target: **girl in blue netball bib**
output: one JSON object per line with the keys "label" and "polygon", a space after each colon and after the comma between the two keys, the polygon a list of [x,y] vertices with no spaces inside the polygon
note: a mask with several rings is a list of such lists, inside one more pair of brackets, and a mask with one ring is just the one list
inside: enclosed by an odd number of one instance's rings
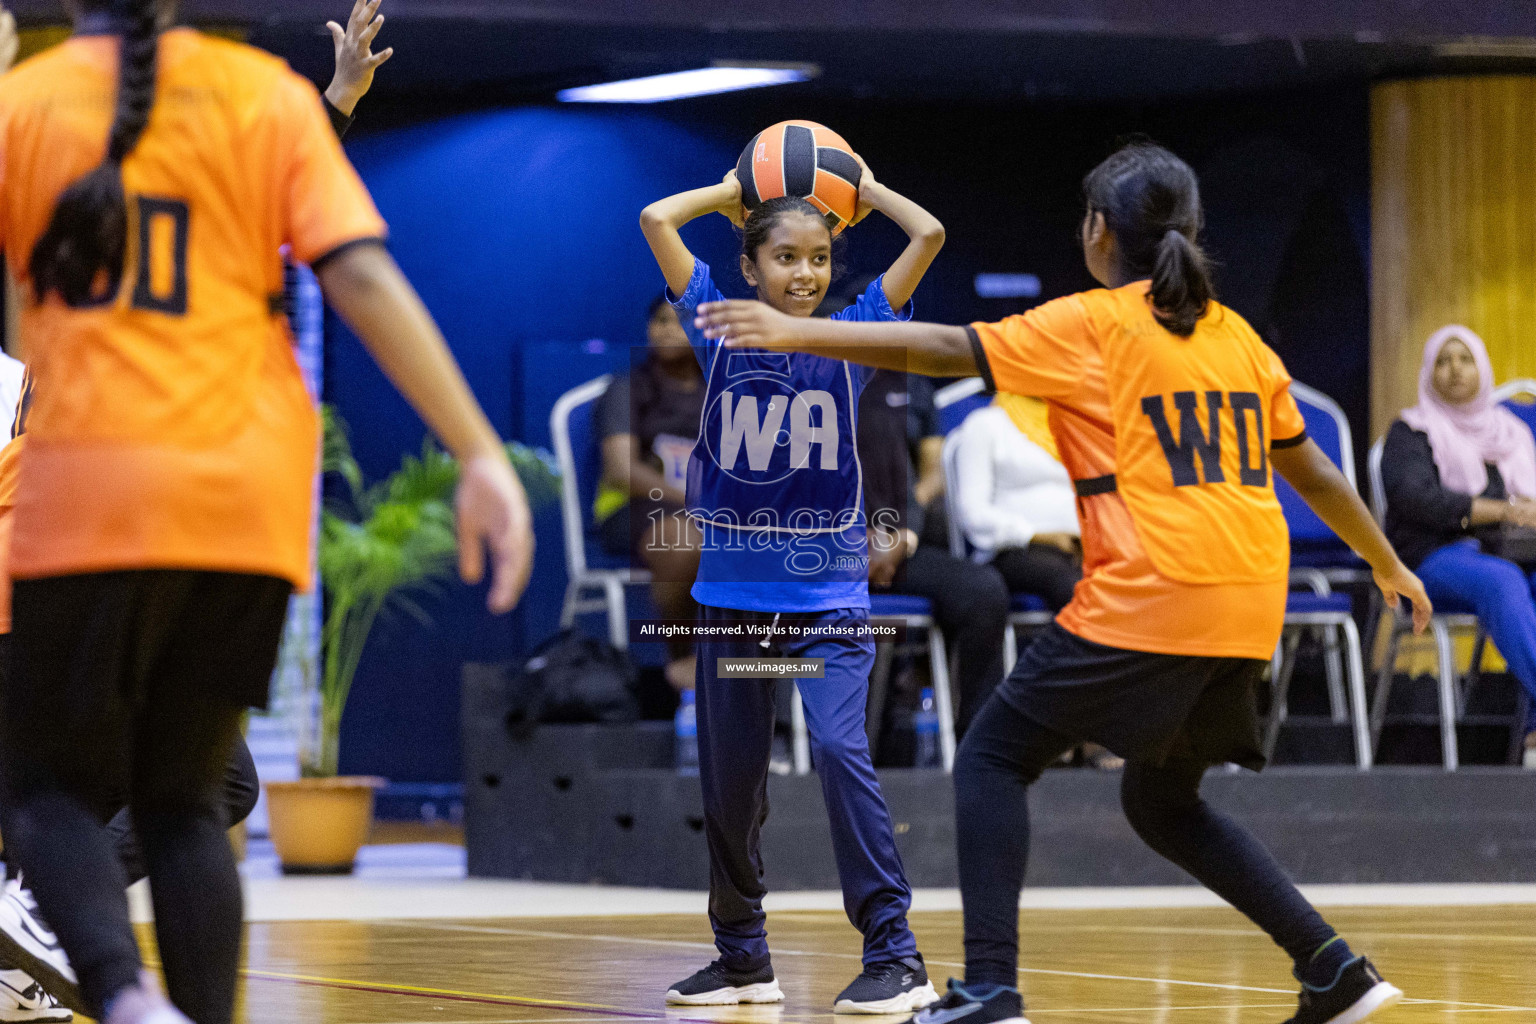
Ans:
{"label": "girl in blue netball bib", "polygon": [[[705,407],[686,482],[689,510],[704,536],[694,594],[702,626],[717,633],[700,639],[696,685],[700,771],[710,865],[710,917],[720,958],[667,991],[667,1002],[693,1005],[782,1001],[766,939],[759,833],[767,813],[766,786],[775,716],[775,680],[724,675],[722,659],[823,659],[824,677],[798,679],[818,775],[822,784],[848,916],[864,936],[864,970],[835,1000],[835,1013],[900,1013],[920,1008],[937,999],[906,919],[911,897],[865,737],[865,705],[874,648],[868,637],[868,531],[855,443],[857,403],[870,371],[837,359],[725,348],[692,326],[698,305],[723,298],[707,265],[693,256],[678,234],[682,224],[718,211],[742,228],[741,274],[760,300],[791,316],[811,317],[827,294],[833,271],[832,232],[820,209],[803,199],[785,196],[760,203],[742,223],[742,191],[733,170],[720,184],[675,195],[646,207],[640,222],[707,380]],[[943,226],[921,207],[879,184],[862,161],[857,220],[876,209],[897,223],[911,239],[899,258],[837,320],[909,320],[911,295],[944,242]]]}

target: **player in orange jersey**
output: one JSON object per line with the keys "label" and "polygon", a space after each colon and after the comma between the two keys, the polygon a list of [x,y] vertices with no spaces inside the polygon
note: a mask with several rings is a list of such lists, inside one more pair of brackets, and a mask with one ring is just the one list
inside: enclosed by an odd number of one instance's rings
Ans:
{"label": "player in orange jersey", "polygon": [[1168,150],[1140,143],[1120,150],[1087,176],[1081,235],[1088,269],[1105,288],[1061,298],[999,323],[954,327],[925,324],[849,324],[790,318],[757,303],[726,302],[700,309],[700,326],[729,345],[806,352],[939,376],[978,374],[995,389],[1045,398],[1063,461],[1077,484],[1086,576],[1053,626],[1032,645],[968,730],[955,764],[958,853],[966,932],[966,979],[914,1020],[919,1024],[987,1024],[1024,1019],[1017,979],[1017,909],[1028,849],[1027,788],[1055,758],[1078,742],[1095,741],[1126,758],[1121,798],[1129,821],[1147,843],[1245,913],[1291,955],[1302,990],[1293,1024],[1356,1023],[1402,997],[1312,909],[1265,849],[1233,820],[1200,799],[1199,784],[1207,766],[1227,762],[1262,768],[1254,690],[1281,631],[1288,586],[1288,534],[1269,471],[1277,469],[1340,536],[1369,563],[1390,605],[1409,597],[1417,629],[1426,626],[1431,607],[1417,578],[1400,562],[1354,491],[1307,434],[1283,365],[1239,316],[1214,300],[1204,257],[1196,242],[1203,218],[1194,173]]}
{"label": "player in orange jersey", "polygon": [[[0,1022],[42,1022],[52,1024],[72,1019],[74,1013],[27,973],[12,963],[21,958],[42,966],[44,974],[72,1006],[81,1006],[80,994],[57,943],[47,941],[53,931],[39,915],[34,898],[14,864],[7,864],[4,888],[0,892]],[[356,0],[345,29],[334,22],[328,23],[335,45],[335,71],[322,99],[332,125],[340,137],[348,130],[358,103],[371,87],[374,71],[394,54],[392,47],[373,54],[371,46],[384,22],[378,12],[382,0]],[[0,688],[8,677],[11,618],[8,562],[13,509],[33,380],[18,361],[0,355],[0,401],[14,412],[9,432],[12,441],[0,450]],[[237,825],[250,814],[258,798],[260,785],[254,761],[242,738],[238,738],[223,777],[222,800],[226,825]],[[125,805],[105,825],[129,886],[146,876],[148,871],[129,809]],[[15,55],[14,21],[8,12],[0,11],[0,71],[8,70]],[[31,957],[25,956],[28,945],[40,946]],[[127,793],[117,794],[117,803],[126,804]]]}
{"label": "player in orange jersey", "polygon": [[[315,269],[327,297],[463,467],[456,503],[463,577],[476,582],[491,559],[490,608],[508,611],[526,584],[532,545],[526,501],[496,438],[426,311],[382,245],[384,225],[337,143],[318,93],[275,57],[171,26],[175,4],[161,0],[81,0],[71,40],[21,65],[0,82],[0,243],[28,297],[19,328],[37,384],[17,489],[12,550],[14,674],[0,695],[0,751],[9,788],[4,834],[74,967],[86,1011],[113,1024],[227,1024],[232,1014],[242,913],[238,877],[224,833],[220,781],[245,707],[263,704],[290,591],[310,584],[308,548],[318,422],[299,373],[281,304],[283,244]],[[122,790],[128,791],[152,884],[157,938],[174,1007],[142,972],[117,861],[100,823]]]}

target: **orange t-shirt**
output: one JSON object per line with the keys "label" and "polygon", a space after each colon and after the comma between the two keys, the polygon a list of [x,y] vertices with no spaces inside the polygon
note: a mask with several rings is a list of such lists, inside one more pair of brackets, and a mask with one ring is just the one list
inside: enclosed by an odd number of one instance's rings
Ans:
{"label": "orange t-shirt", "polygon": [[[1279,359],[1235,312],[1213,303],[1189,339],[1177,337],[1157,324],[1147,300],[1147,281],[1063,297],[995,324],[972,325],[997,390],[1045,398],[1063,463],[1075,481],[1103,480],[1101,492],[1077,499],[1084,551],[1084,577],[1057,622],[1086,640],[1125,649],[1164,654],[1268,659],[1283,624],[1289,560],[1288,535],[1274,491],[1267,451],[1305,440],[1305,423],[1288,389],[1290,379]],[[1184,423],[1185,408],[1194,410],[1193,423]]]}
{"label": "orange t-shirt", "polygon": [[[112,304],[72,310],[55,297],[25,305],[20,325],[38,387],[28,424],[30,441],[18,484],[11,569],[18,579],[133,568],[191,568],[274,575],[308,587],[310,525],[319,422],[297,365],[287,324],[276,303],[284,288],[280,247],[290,245],[295,258],[311,264],[351,242],[382,237],[386,228],[340,147],[315,89],[278,59],[255,49],[176,28],[160,38],[156,100],[146,130],[122,168],[129,209],[129,253],[123,281]],[[0,245],[29,296],[28,258],[64,187],[99,163],[113,113],[119,43],[108,36],[77,36],[19,66],[0,82]]]}

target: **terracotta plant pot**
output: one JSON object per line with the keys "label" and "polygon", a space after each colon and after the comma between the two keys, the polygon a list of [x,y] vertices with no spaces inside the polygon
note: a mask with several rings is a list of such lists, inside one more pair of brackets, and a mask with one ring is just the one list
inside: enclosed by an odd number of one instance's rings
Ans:
{"label": "terracotta plant pot", "polygon": [[365,775],[266,782],[271,837],[285,874],[351,874],[358,849],[367,841],[371,824],[375,789],[385,784],[385,780]]}

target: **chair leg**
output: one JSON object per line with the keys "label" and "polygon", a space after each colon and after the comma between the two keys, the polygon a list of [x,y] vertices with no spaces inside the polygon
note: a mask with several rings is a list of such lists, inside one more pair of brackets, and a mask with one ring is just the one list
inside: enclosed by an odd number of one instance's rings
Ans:
{"label": "chair leg", "polygon": [[1436,617],[1431,620],[1431,629],[1436,648],[1443,765],[1446,771],[1455,771],[1459,765],[1459,756],[1456,731],[1457,709],[1457,689],[1453,647],[1449,632],[1443,620]]}
{"label": "chair leg", "polygon": [[605,577],[603,582],[610,643],[618,650],[628,650],[628,631],[627,604],[623,584],[620,580],[614,577]]}
{"label": "chair leg", "polygon": [[1468,672],[1461,686],[1459,707],[1462,714],[1465,714],[1470,696],[1480,680],[1482,663],[1487,644],[1487,634],[1480,620],[1475,630],[1474,642]]}
{"label": "chair leg", "polygon": [[1517,766],[1523,765],[1524,743],[1526,728],[1530,713],[1531,699],[1524,687],[1520,686],[1518,690],[1515,717],[1511,726],[1511,739],[1507,759],[1508,763]]}
{"label": "chair leg", "polygon": [[949,681],[948,659],[943,635],[937,624],[928,627],[928,641],[930,660],[930,670],[935,696],[935,709],[939,719],[939,736],[942,767],[947,772],[952,771],[956,746],[955,733],[955,721]]}
{"label": "chair leg", "polygon": [[1271,706],[1264,739],[1263,751],[1267,759],[1272,757],[1278,741],[1278,733],[1287,714],[1288,689],[1294,672],[1301,631],[1294,628],[1283,636],[1281,642],[1280,669],[1272,678]]}
{"label": "chair leg", "polygon": [[1360,770],[1369,770],[1373,765],[1373,749],[1371,743],[1364,679],[1365,674],[1363,652],[1359,630],[1353,619],[1345,617],[1337,628],[1344,634],[1346,654],[1346,671],[1357,764]]}
{"label": "chair leg", "polygon": [[1335,724],[1342,724],[1348,720],[1348,710],[1344,680],[1345,672],[1339,640],[1339,626],[1322,626],[1317,628],[1324,646],[1324,664],[1329,699],[1331,720]]}
{"label": "chair leg", "polygon": [[1384,653],[1376,685],[1373,705],[1370,710],[1371,724],[1371,743],[1373,751],[1379,748],[1390,692],[1395,674],[1396,660],[1404,625],[1395,611],[1390,611],[1391,621],[1389,626],[1387,649]]}
{"label": "chair leg", "polygon": [[569,581],[565,591],[559,623],[562,629],[569,629],[574,625],[577,613],[577,609],[583,588],[579,581],[574,579]]}
{"label": "chair leg", "polygon": [[792,690],[791,705],[792,753],[794,773],[798,775],[807,775],[811,769],[811,762],[808,733],[802,699],[797,685],[791,682]]}

